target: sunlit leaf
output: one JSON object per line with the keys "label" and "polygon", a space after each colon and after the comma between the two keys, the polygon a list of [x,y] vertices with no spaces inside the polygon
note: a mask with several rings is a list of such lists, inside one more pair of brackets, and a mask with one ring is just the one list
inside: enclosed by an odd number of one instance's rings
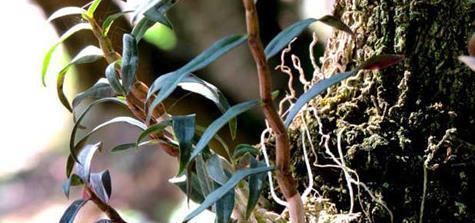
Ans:
{"label": "sunlit leaf", "polygon": [[66,209],[66,210],[60,220],[59,223],[73,223],[76,216],[79,211],[87,202],[87,200],[84,200],[80,199],[75,201]]}
{"label": "sunlit leaf", "polygon": [[108,16],[104,21],[102,24],[103,36],[107,36],[110,30],[110,29],[115,21],[119,18],[127,14],[127,13],[134,12],[131,10],[126,10],[128,11],[124,11],[118,12]]}
{"label": "sunlit leaf", "polygon": [[[178,85],[183,89],[194,93],[199,94],[215,103],[219,110],[223,113],[231,107],[227,99],[224,95],[218,88],[211,84],[199,78],[192,74],[183,79]],[[237,129],[237,119],[232,119],[229,123],[230,132],[233,139],[235,138]]]}
{"label": "sunlit leaf", "polygon": [[382,55],[377,55],[370,58],[364,62],[359,66],[359,69],[378,70],[380,70],[401,62],[404,58],[404,55],[390,54],[380,54]]}
{"label": "sunlit leaf", "polygon": [[218,131],[220,129],[228,122],[233,118],[259,104],[259,100],[253,100],[238,104],[234,106],[229,109],[221,116],[212,123],[210,125],[203,134],[192,153],[190,159],[190,161],[203,151],[203,150],[208,144],[213,137]]}
{"label": "sunlit leaf", "polygon": [[81,151],[78,155],[78,164],[77,173],[80,178],[85,182],[89,183],[90,181],[90,171],[93,155],[99,150],[101,150],[102,144],[100,141],[99,143],[93,144],[88,144],[82,147]]}
{"label": "sunlit leaf", "polygon": [[91,18],[95,17],[94,16],[94,13],[101,2],[103,0],[93,0],[92,4],[89,7],[87,11],[87,15]]}
{"label": "sunlit leaf", "polygon": [[349,27],[342,22],[337,18],[331,15],[327,15],[319,19],[311,18],[299,21],[291,25],[283,30],[271,40],[267,46],[266,46],[265,50],[266,60],[274,56],[280,52],[291,40],[302,33],[308,26],[314,22],[319,21],[325,24],[353,35],[353,33]]}
{"label": "sunlit leaf", "polygon": [[185,217],[184,222],[187,222],[215,203],[225,195],[225,194],[234,189],[235,186],[244,178],[248,176],[269,171],[272,170],[272,167],[258,167],[260,168],[248,169],[243,169],[236,171],[234,175],[224,184],[208,195],[198,208],[197,208]]}
{"label": "sunlit leaf", "polygon": [[[256,174],[249,177],[249,193],[247,206],[246,211],[246,219],[248,219],[257,203],[264,187],[266,177],[266,173],[258,173],[260,174]],[[264,162],[260,162],[255,159],[253,156],[251,159],[250,167],[253,168],[263,167],[267,166]]]}
{"label": "sunlit leaf", "polygon": [[72,102],[72,106],[73,110],[85,99],[89,97],[96,98],[94,99],[99,99],[109,97],[114,97],[118,95],[115,92],[111,87],[109,83],[106,79],[102,78],[101,78],[91,87],[75,96]]}
{"label": "sunlit leaf", "polygon": [[118,75],[116,71],[116,66],[117,62],[112,62],[114,63],[109,64],[106,69],[105,75],[107,79],[110,84],[111,88],[116,92],[121,95],[126,95],[126,91],[122,84],[118,78]]}
{"label": "sunlit leaf", "polygon": [[112,190],[111,183],[111,179],[110,174],[108,170],[107,170],[97,173],[91,173],[90,176],[90,182],[89,184],[92,190],[96,195],[102,201],[107,204],[109,201],[111,194]]}
{"label": "sunlit leaf", "polygon": [[77,7],[63,7],[54,12],[47,20],[47,22],[50,22],[58,18],[71,15],[80,15],[86,12],[83,8]]}
{"label": "sunlit leaf", "polygon": [[238,144],[234,150],[233,157],[234,159],[238,159],[245,155],[246,154],[250,154],[254,156],[257,156],[259,153],[259,151],[254,147],[250,145],[246,144]]}
{"label": "sunlit leaf", "polygon": [[355,35],[354,34],[351,29],[338,18],[334,16],[330,15],[327,15],[319,19],[318,20],[318,21],[330,26],[337,29],[347,33],[351,35]]}
{"label": "sunlit leaf", "polygon": [[[97,131],[112,124],[123,123],[128,124],[132,126],[134,126],[142,130],[146,130],[146,125],[138,120],[133,118],[124,116],[119,116],[121,117],[116,117],[97,126],[85,135],[77,144],[72,147],[71,154],[73,155],[73,159],[80,150],[81,152],[82,145],[84,145],[89,137]],[[78,121],[79,123],[79,118]]]}
{"label": "sunlit leaf", "polygon": [[50,47],[46,54],[45,54],[42,65],[42,71],[41,75],[42,83],[45,87],[46,85],[46,76],[51,59],[52,55],[58,46],[61,44],[70,37],[77,32],[83,30],[90,30],[92,29],[89,23],[79,23],[74,26],[64,33],[56,43]]}
{"label": "sunlit leaf", "polygon": [[123,48],[121,68],[121,77],[123,85],[127,93],[128,93],[131,87],[134,83],[136,79],[136,73],[138,66],[139,59],[138,56],[138,50],[137,43],[133,35],[128,34],[124,34],[123,39]]}
{"label": "sunlit leaf", "polygon": [[72,109],[67,98],[64,93],[63,89],[64,85],[65,76],[71,66],[80,64],[91,63],[96,61],[101,58],[103,58],[103,55],[102,50],[94,46],[87,46],[87,47],[80,51],[72,60],[69,64],[68,64],[58,73],[57,78],[57,90],[58,96],[61,102],[68,110],[72,112]]}
{"label": "sunlit leaf", "polygon": [[459,56],[459,58],[458,59],[473,70],[474,72],[475,70],[475,57],[471,56]]}
{"label": "sunlit leaf", "polygon": [[[157,96],[150,106],[149,111],[147,115],[147,121],[150,120],[153,109],[157,106],[173,92],[181,81],[190,73],[201,69],[205,67],[227,52],[245,42],[247,36],[233,35],[224,38],[220,40],[215,43],[209,48],[204,51],[181,68],[173,72],[171,76],[167,81],[166,85],[163,85]],[[148,98],[157,91],[155,87],[155,80],[154,83],[150,88],[147,97]]]}
{"label": "sunlit leaf", "polygon": [[181,175],[185,169],[189,159],[191,152],[193,148],[192,141],[195,134],[195,116],[193,113],[192,115],[180,116],[172,116],[173,124],[173,130],[177,139],[179,143],[179,168],[178,175]]}
{"label": "sunlit leaf", "polygon": [[63,185],[63,191],[66,197],[69,198],[70,190],[71,186],[75,186],[82,185],[84,183],[81,178],[77,175],[76,174],[72,174],[66,181]]}
{"label": "sunlit leaf", "polygon": [[318,82],[314,85],[306,92],[300,96],[297,100],[292,106],[284,122],[287,129],[291,123],[301,109],[311,100],[324,91],[328,88],[338,83],[347,78],[355,73],[354,71],[348,71],[350,72],[339,73]]}

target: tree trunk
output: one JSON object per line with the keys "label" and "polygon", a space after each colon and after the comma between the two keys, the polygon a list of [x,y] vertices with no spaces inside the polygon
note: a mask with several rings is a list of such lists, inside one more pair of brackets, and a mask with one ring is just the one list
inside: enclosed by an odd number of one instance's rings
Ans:
{"label": "tree trunk", "polygon": [[[314,81],[323,75],[327,76],[352,69],[373,55],[387,53],[405,55],[406,59],[400,64],[380,72],[362,71],[325,95],[315,99],[293,124],[291,134],[293,145],[295,169],[301,192],[308,184],[306,167],[303,159],[302,130],[306,123],[316,152],[311,151],[310,143],[305,136],[305,144],[309,154],[316,191],[324,198],[329,198],[339,211],[349,212],[351,199],[355,199],[353,212],[361,212],[360,222],[389,222],[392,217],[395,222],[473,222],[475,214],[475,74],[458,61],[457,57],[466,53],[468,39],[473,31],[472,22],[475,7],[471,0],[336,0],[335,15],[339,17],[356,32],[355,38],[338,31],[329,42],[325,54],[321,61],[321,72],[315,72]],[[347,185],[350,177],[357,180],[357,176],[348,170],[355,170],[359,179],[367,188],[353,181],[350,191]],[[319,208],[314,200],[308,200],[307,207]],[[325,146],[325,134],[330,135],[328,146]],[[337,148],[340,143],[342,159]],[[336,167],[341,158],[344,162]],[[348,168],[345,175],[343,164]],[[319,166],[328,164],[333,166]]]}

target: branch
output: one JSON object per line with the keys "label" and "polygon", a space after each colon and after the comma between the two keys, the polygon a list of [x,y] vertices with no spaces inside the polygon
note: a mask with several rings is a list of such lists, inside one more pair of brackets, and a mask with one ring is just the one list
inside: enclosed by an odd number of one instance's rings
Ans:
{"label": "branch", "polygon": [[288,203],[288,207],[290,215],[291,222],[300,223],[304,223],[305,221],[303,206],[300,196],[295,186],[295,181],[290,171],[290,146],[287,131],[282,121],[275,108],[271,94],[272,92],[272,82],[269,68],[267,64],[262,43],[259,34],[259,24],[255,5],[253,0],[243,0],[244,5],[246,12],[246,21],[248,36],[248,44],[255,62],[256,64],[259,82],[259,90],[260,96],[263,102],[262,107],[263,112],[272,130],[275,134],[276,140],[276,168],[277,181],[284,196]]}
{"label": "branch", "polygon": [[102,210],[107,216],[111,221],[113,223],[127,223],[125,220],[124,221],[116,210],[106,203],[105,203],[91,190],[89,186],[86,186],[87,193],[90,195],[90,200],[94,202],[98,208]]}

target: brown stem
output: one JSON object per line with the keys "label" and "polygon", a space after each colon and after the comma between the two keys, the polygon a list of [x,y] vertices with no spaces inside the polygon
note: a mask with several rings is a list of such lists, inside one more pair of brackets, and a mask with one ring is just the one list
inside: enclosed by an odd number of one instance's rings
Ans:
{"label": "brown stem", "polygon": [[267,64],[262,43],[260,39],[258,18],[256,8],[254,4],[254,0],[243,0],[244,5],[246,12],[246,21],[248,36],[248,44],[257,67],[260,91],[260,96],[263,102],[262,107],[264,115],[276,137],[276,161],[275,161],[277,169],[276,174],[277,180],[282,193],[287,201],[291,222],[300,223],[305,222],[304,217],[303,205],[299,194],[295,186],[295,181],[290,170],[290,149],[289,140],[286,129],[282,121],[275,108],[272,97],[272,82],[269,68]]}
{"label": "brown stem", "polygon": [[116,210],[106,203],[101,200],[90,188],[89,186],[86,186],[87,193],[90,195],[90,200],[94,202],[98,208],[102,210],[107,216],[111,221],[113,223],[127,223],[126,221],[122,219],[120,215]]}

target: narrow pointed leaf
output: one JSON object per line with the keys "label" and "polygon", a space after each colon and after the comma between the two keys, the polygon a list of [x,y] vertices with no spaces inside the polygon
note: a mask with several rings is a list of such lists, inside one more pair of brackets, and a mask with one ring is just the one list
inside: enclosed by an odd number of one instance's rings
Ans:
{"label": "narrow pointed leaf", "polygon": [[[216,222],[219,223],[228,223],[231,217],[232,212],[234,208],[235,202],[235,191],[233,190],[228,191],[223,197],[216,202]],[[216,183],[215,182],[215,187],[217,187],[221,186],[220,184]]]}
{"label": "narrow pointed leaf", "polygon": [[206,164],[202,156],[201,155],[196,158],[196,162],[195,167],[197,176],[203,196],[204,197],[208,196],[214,189],[213,185],[215,184],[211,181],[211,180],[206,169]]}
{"label": "narrow pointed leaf", "polygon": [[171,29],[173,29],[172,25],[168,18],[167,19],[166,12],[172,7],[173,7],[176,2],[177,1],[163,0],[159,2],[159,3],[145,11],[144,16],[146,17],[152,21],[160,23],[170,28]]}
{"label": "narrow pointed leaf", "polygon": [[126,144],[122,144],[118,145],[111,149],[111,152],[117,152],[126,150],[138,147],[136,143],[128,143]]}
{"label": "narrow pointed leaf", "polygon": [[[221,91],[215,86],[199,78],[192,74],[183,79],[183,81],[178,84],[182,89],[198,94],[199,94],[215,103],[219,110],[223,113],[231,107],[227,99]],[[229,123],[230,132],[233,139],[235,138],[237,129],[237,119],[233,118]]]}
{"label": "narrow pointed leaf", "polygon": [[87,200],[84,200],[80,199],[75,201],[66,209],[66,210],[60,220],[59,223],[73,223],[76,216],[79,211],[87,202]]}
{"label": "narrow pointed leaf", "polygon": [[90,184],[89,184],[92,190],[96,195],[102,201],[107,204],[109,203],[110,198],[112,190],[111,185],[111,179],[110,174],[108,170],[107,170],[97,173],[91,173],[90,176]]}
{"label": "narrow pointed leaf", "polygon": [[314,85],[306,92],[300,96],[291,108],[285,120],[284,124],[288,128],[291,123],[301,109],[311,100],[317,96],[328,88],[338,83],[347,78],[355,73],[353,70],[348,72],[340,73],[334,75],[329,78],[322,80]]}
{"label": "narrow pointed leaf", "polygon": [[189,214],[185,217],[184,222],[187,222],[215,203],[227,193],[232,190],[233,190],[236,185],[244,178],[256,174],[266,172],[272,170],[272,167],[258,167],[260,168],[248,169],[242,169],[235,172],[235,173],[227,182],[207,196],[197,209],[194,210]]}
{"label": "narrow pointed leaf", "polygon": [[193,138],[195,134],[195,116],[193,113],[192,115],[180,116],[172,116],[173,122],[173,130],[177,139],[179,143],[179,168],[178,175],[181,175],[186,168],[191,152],[193,148],[192,143]]}
{"label": "narrow pointed leaf", "polygon": [[143,37],[145,33],[149,28],[155,24],[156,23],[152,21],[146,17],[143,17],[133,28],[131,33],[135,38],[137,42],[141,42],[140,41]]}
{"label": "narrow pointed leaf", "polygon": [[303,20],[297,22],[286,28],[273,38],[266,47],[265,50],[266,59],[268,59],[272,57],[281,51],[292,39],[300,34],[304,30],[312,23],[316,21],[317,21],[317,19],[311,18]]}
{"label": "narrow pointed leaf", "polygon": [[96,98],[94,99],[99,99],[109,97],[113,97],[117,96],[117,95],[107,80],[103,78],[101,78],[91,87],[75,96],[72,102],[72,106],[73,110],[85,99],[89,97]]}
{"label": "narrow pointed leaf", "polygon": [[99,150],[101,150],[102,144],[100,141],[99,143],[95,144],[89,144],[84,146],[81,151],[78,155],[78,165],[79,163],[78,170],[78,175],[84,182],[89,183],[90,181],[90,171],[93,155]]}
{"label": "narrow pointed leaf", "polygon": [[167,127],[171,125],[171,121],[169,120],[164,120],[164,121],[157,123],[149,127],[140,134],[138,138],[136,143],[137,145],[141,143],[145,138],[152,134],[156,134],[162,132]]}
{"label": "narrow pointed leaf", "polygon": [[115,13],[107,17],[102,24],[103,36],[107,36],[110,30],[110,29],[115,21],[126,14],[134,11],[130,10],[126,10],[128,11],[123,11]]}
{"label": "narrow pointed leaf", "polygon": [[70,190],[71,186],[75,186],[82,185],[84,183],[81,178],[77,175],[76,174],[72,174],[63,185],[63,191],[66,197],[69,198]]}
{"label": "narrow pointed leaf", "polygon": [[90,24],[86,23],[79,23],[74,26],[64,33],[56,43],[50,47],[45,56],[43,60],[42,67],[42,71],[41,75],[42,83],[45,87],[46,85],[46,76],[51,59],[52,56],[57,47],[74,34],[79,31],[84,30],[91,30],[91,28]]}
{"label": "narrow pointed leaf", "polygon": [[81,151],[82,145],[84,145],[89,137],[90,136],[99,130],[112,124],[123,123],[131,125],[143,130],[145,130],[147,126],[138,120],[130,117],[122,116],[120,117],[116,117],[97,126],[89,132],[72,148],[71,153],[74,157]]}
{"label": "narrow pointed leaf", "polygon": [[203,134],[192,153],[190,159],[190,161],[203,151],[203,149],[207,146],[209,142],[218,131],[228,122],[232,119],[240,114],[249,110],[253,107],[259,104],[259,100],[253,100],[238,104],[234,106],[229,109],[221,116],[212,123],[206,130]]}
{"label": "narrow pointed leaf", "polygon": [[136,79],[136,73],[138,65],[138,50],[137,43],[133,35],[128,34],[124,34],[123,39],[123,51],[121,67],[121,77],[123,85],[127,94],[134,83]]}
{"label": "narrow pointed leaf", "polygon": [[114,63],[109,64],[106,69],[105,75],[107,79],[110,84],[111,88],[118,94],[125,96],[126,95],[126,91],[122,84],[118,78],[118,75],[116,71],[116,62],[112,62]]}
{"label": "narrow pointed leaf", "polygon": [[404,58],[404,55],[390,54],[380,54],[382,55],[377,55],[372,57],[364,62],[359,66],[359,69],[376,70],[380,70],[401,62]]}
{"label": "narrow pointed leaf", "polygon": [[[264,173],[258,173],[260,174],[256,174],[249,177],[249,193],[247,206],[246,211],[246,219],[248,219],[257,203],[264,187],[265,181],[267,175]],[[254,157],[251,160],[250,168],[255,168],[268,166],[265,163],[257,161]]]}
{"label": "narrow pointed leaf", "polygon": [[355,35],[354,34],[351,29],[338,18],[334,16],[330,15],[327,15],[317,20],[325,24],[342,31],[347,33],[351,35]]}
{"label": "narrow pointed leaf", "polygon": [[79,7],[63,7],[53,13],[47,20],[47,22],[50,22],[58,18],[71,15],[80,15],[86,12],[85,10]]}
{"label": "narrow pointed leaf", "polygon": [[68,110],[72,112],[72,109],[67,98],[64,93],[63,89],[64,85],[65,76],[68,71],[72,65],[76,65],[80,64],[91,63],[103,57],[102,50],[94,46],[88,46],[82,50],[74,57],[72,61],[68,64],[58,73],[57,80],[57,90],[58,96],[61,102]]}
{"label": "narrow pointed leaf", "polygon": [[475,71],[475,57],[471,56],[460,56],[458,59],[466,65],[471,69],[474,71]]}
{"label": "narrow pointed leaf", "polygon": [[234,159],[238,159],[247,154],[247,153],[252,155],[253,156],[257,156],[259,153],[259,151],[254,147],[248,144],[238,144],[234,150],[233,157]]}
{"label": "narrow pointed leaf", "polygon": [[[149,111],[147,116],[147,120],[149,120],[153,111],[153,109],[157,106],[173,92],[181,81],[188,75],[193,72],[201,69],[205,67],[227,52],[245,42],[247,38],[246,36],[234,35],[223,38],[215,43],[209,48],[204,51],[184,66],[173,73],[172,78],[169,79],[167,84],[162,87],[157,96],[150,106]],[[148,93],[148,98],[157,91],[151,87]]]}
{"label": "narrow pointed leaf", "polygon": [[93,18],[94,17],[94,13],[101,2],[103,0],[94,0],[90,6],[89,7],[87,11],[87,15],[91,18]]}
{"label": "narrow pointed leaf", "polygon": [[225,184],[228,180],[229,178],[226,174],[222,163],[223,161],[217,155],[213,155],[207,162],[206,167],[209,175],[213,181],[221,185]]}
{"label": "narrow pointed leaf", "polygon": [[[88,106],[79,117],[73,127],[70,138],[70,150],[73,151],[75,147],[75,140],[77,131],[81,125],[82,120],[83,120],[90,110],[97,105],[100,104],[107,102],[110,102],[125,106],[126,108],[127,104],[126,103],[116,98],[104,98],[95,101],[88,105]],[[78,161],[77,160],[76,156],[73,156],[74,161]],[[72,151],[71,154],[75,154]]]}

